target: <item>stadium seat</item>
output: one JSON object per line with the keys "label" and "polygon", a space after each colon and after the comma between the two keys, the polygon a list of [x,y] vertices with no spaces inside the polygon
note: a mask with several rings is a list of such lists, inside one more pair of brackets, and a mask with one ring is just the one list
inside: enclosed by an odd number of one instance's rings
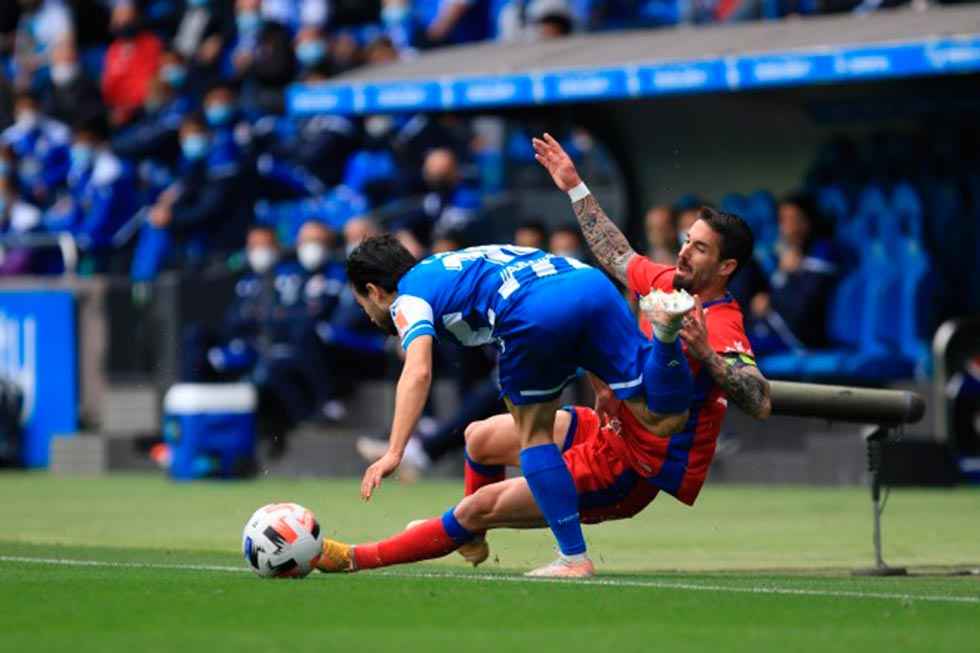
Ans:
{"label": "stadium seat", "polygon": [[909,182],[900,182],[893,190],[891,196],[891,207],[898,221],[902,233],[906,237],[921,243],[923,234],[923,206],[918,191]]}
{"label": "stadium seat", "polygon": [[835,226],[841,224],[848,218],[850,209],[847,197],[842,187],[838,185],[828,185],[818,189],[816,193],[816,200],[818,209],[823,217]]}

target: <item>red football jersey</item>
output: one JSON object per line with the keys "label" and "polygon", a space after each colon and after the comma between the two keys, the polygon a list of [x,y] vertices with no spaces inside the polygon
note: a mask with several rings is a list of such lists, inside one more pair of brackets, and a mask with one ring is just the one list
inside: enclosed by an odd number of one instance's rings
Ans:
{"label": "red football jersey", "polygon": [[[694,393],[689,420],[682,431],[667,438],[652,435],[633,424],[624,424],[623,437],[629,447],[638,471],[656,485],[689,505],[694,502],[706,478],[727,406],[723,391],[698,361],[688,354],[686,345],[682,343],[694,380]],[[728,293],[723,297],[703,304],[709,345],[722,356],[738,355],[746,364],[755,364],[751,346],[744,331],[742,312],[736,300]],[[654,263],[645,257],[637,255],[631,260],[626,274],[629,290],[639,296],[646,295],[653,289],[671,292],[676,268]],[[641,317],[641,328],[649,338],[652,334],[652,327],[646,319]]]}

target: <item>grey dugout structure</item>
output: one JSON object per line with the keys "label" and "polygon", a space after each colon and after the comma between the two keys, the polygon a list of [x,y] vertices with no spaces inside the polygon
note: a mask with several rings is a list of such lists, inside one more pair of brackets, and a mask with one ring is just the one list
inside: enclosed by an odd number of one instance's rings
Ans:
{"label": "grey dugout structure", "polygon": [[798,417],[811,417],[869,425],[863,432],[866,441],[873,516],[874,567],[856,570],[854,574],[879,576],[904,575],[908,572],[903,568],[888,566],[882,559],[881,518],[886,502],[882,499],[881,468],[883,443],[901,434],[904,425],[918,422],[925,414],[925,402],[923,397],[914,392],[777,381],[771,381],[770,385],[773,414]]}

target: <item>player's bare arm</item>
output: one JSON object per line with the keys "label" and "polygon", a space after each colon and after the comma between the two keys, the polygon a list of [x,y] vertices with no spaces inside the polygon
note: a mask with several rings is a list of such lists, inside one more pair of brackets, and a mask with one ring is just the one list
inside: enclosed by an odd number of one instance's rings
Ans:
{"label": "player's bare arm", "polygon": [[[630,260],[636,254],[621,231],[606,214],[592,193],[580,198],[573,197],[573,209],[592,254],[610,274],[622,283],[626,283],[627,268]],[[549,134],[545,133],[542,139],[533,139],[536,159],[546,168],[559,189],[567,193],[581,186],[582,181],[571,159],[558,142]]]}
{"label": "player's bare arm", "polygon": [[415,338],[410,344],[406,353],[404,366],[396,386],[395,409],[390,437],[388,452],[366,470],[361,484],[361,495],[364,500],[369,500],[374,490],[379,487],[383,478],[391,474],[400,464],[406,446],[422,413],[430,390],[432,375],[432,357],[433,337],[426,335]]}
{"label": "player's bare arm", "polygon": [[769,383],[756,366],[746,363],[737,355],[723,357],[713,350],[708,342],[703,309],[700,298],[696,297],[696,308],[686,319],[679,335],[687,343],[689,353],[702,362],[713,378],[723,390],[727,398],[747,414],[758,419],[767,419],[772,412]]}

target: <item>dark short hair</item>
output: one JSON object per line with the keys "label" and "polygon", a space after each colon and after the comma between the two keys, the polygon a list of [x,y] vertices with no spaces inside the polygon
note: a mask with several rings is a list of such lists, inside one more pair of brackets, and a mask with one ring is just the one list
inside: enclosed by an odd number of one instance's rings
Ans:
{"label": "dark short hair", "polygon": [[203,131],[210,131],[208,124],[203,114],[199,110],[185,115],[181,122],[180,129],[183,129],[192,126],[200,128]]}
{"label": "dark short hair", "polygon": [[570,224],[563,224],[556,227],[552,230],[552,235],[560,233],[568,233],[572,235],[581,240],[580,228],[576,225]]}
{"label": "dark short hair", "polygon": [[516,230],[530,230],[535,231],[545,239],[549,236],[548,230],[543,221],[536,219],[530,219],[522,222],[517,226]]}
{"label": "dark short hair", "polygon": [[86,116],[76,121],[73,125],[73,131],[75,135],[83,134],[87,134],[94,137],[97,141],[102,142],[108,140],[110,132],[109,126],[105,114],[101,113]]}
{"label": "dark short hair", "polygon": [[699,211],[699,219],[703,221],[721,237],[720,260],[735,259],[737,263],[736,269],[732,276],[747,265],[753,254],[754,246],[754,237],[750,228],[744,219],[734,214],[720,211],[704,206]]}
{"label": "dark short hair", "polygon": [[408,250],[391,234],[383,234],[365,240],[349,255],[347,262],[347,274],[354,289],[361,295],[367,294],[367,284],[371,283],[388,292],[395,292],[399,281],[417,262]]}

